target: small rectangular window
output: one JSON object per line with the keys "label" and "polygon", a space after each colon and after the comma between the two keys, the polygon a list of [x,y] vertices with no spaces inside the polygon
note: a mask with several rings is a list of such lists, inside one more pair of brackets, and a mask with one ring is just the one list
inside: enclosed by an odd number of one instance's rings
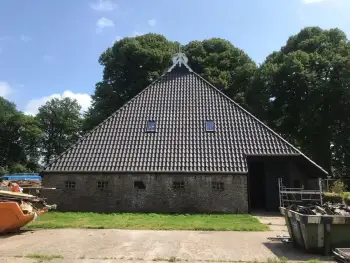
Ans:
{"label": "small rectangular window", "polygon": [[70,189],[75,189],[76,187],[76,182],[74,181],[65,181],[65,188]]}
{"label": "small rectangular window", "polygon": [[149,120],[147,124],[146,131],[149,132],[156,132],[156,122],[152,120]]}
{"label": "small rectangular window", "polygon": [[180,190],[186,188],[184,187],[185,185],[184,181],[174,181],[172,187],[174,190]]}
{"label": "small rectangular window", "polygon": [[215,127],[214,122],[213,120],[207,120],[206,123],[206,131],[209,132],[213,132],[215,131]]}
{"label": "small rectangular window", "polygon": [[146,188],[146,187],[143,181],[134,181],[134,188],[140,190],[145,190]]}
{"label": "small rectangular window", "polygon": [[107,189],[108,187],[108,181],[98,181],[97,184],[97,188],[102,190],[103,189]]}
{"label": "small rectangular window", "polygon": [[215,191],[224,191],[224,183],[222,182],[214,182],[216,181],[212,182],[212,190]]}

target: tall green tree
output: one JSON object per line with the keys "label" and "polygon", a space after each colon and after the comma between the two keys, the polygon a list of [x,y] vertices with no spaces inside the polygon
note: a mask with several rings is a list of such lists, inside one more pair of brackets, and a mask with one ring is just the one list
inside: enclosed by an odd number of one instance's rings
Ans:
{"label": "tall green tree", "polygon": [[179,44],[167,40],[164,36],[155,34],[148,34],[130,38],[128,37],[116,42],[112,47],[103,52],[98,61],[104,68],[102,81],[97,83],[95,91],[92,97],[92,105],[86,115],[86,120],[84,123],[84,129],[88,130],[95,126],[109,116],[148,85],[159,77],[170,64],[171,58]]}
{"label": "tall green tree", "polygon": [[39,111],[36,117],[44,134],[44,136],[41,145],[41,152],[45,163],[47,164],[63,152],[67,147],[73,143],[80,137],[82,128],[82,117],[80,113],[81,108],[76,100],[67,97],[61,99],[55,98],[49,101],[44,105],[39,108]]}
{"label": "tall green tree", "polygon": [[0,167],[4,167],[0,170],[6,170],[10,172],[17,171],[14,167],[21,167],[21,171],[35,171],[37,167],[39,157],[39,153],[38,149],[40,144],[42,133],[34,117],[25,115],[16,109],[16,105],[1,97],[0,98]]}
{"label": "tall green tree", "polygon": [[339,175],[345,176],[350,167],[349,142],[349,119],[350,113],[349,109],[350,95],[349,85],[350,59],[350,46],[345,34],[338,29],[324,30],[317,27],[310,27],[302,30],[296,35],[289,38],[286,45],[282,47],[280,51],[272,53],[261,66],[250,89],[246,92],[246,100],[251,108],[260,118],[265,119],[267,123],[293,143],[299,146],[319,164],[330,172],[334,172]]}
{"label": "tall green tree", "polygon": [[187,44],[184,48],[186,55],[189,59],[189,64],[194,71],[199,74],[215,86],[220,89],[230,97],[241,104],[245,105],[245,93],[251,84],[257,67],[254,61],[242,50],[232,45],[229,41],[218,38],[213,38],[203,41],[193,41]]}

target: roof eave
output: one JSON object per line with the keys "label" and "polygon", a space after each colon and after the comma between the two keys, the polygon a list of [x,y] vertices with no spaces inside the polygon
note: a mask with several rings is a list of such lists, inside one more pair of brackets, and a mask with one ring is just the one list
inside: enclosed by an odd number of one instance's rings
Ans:
{"label": "roof eave", "polygon": [[161,170],[155,171],[157,170],[151,171],[138,170],[130,171],[117,171],[119,170],[111,171],[96,170],[90,171],[78,170],[56,171],[58,170],[47,171],[43,170],[40,174],[52,174],[56,173],[63,174],[92,174],[96,173],[105,174],[155,174],[197,174],[212,175],[216,174],[225,175],[237,175],[241,174],[241,175],[249,173],[246,171],[173,171]]}

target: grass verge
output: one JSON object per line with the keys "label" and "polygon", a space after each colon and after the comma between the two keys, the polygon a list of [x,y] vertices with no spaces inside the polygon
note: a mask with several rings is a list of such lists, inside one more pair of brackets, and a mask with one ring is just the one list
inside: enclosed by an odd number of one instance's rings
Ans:
{"label": "grass verge", "polygon": [[145,213],[126,213],[112,214],[90,213],[75,213],[49,212],[27,226],[29,229],[38,228],[52,229],[59,228],[79,228],[112,229],[138,229],[161,230],[200,230],[247,231],[262,231],[269,230],[267,226],[259,222],[259,220],[251,215],[239,214],[167,214]]}

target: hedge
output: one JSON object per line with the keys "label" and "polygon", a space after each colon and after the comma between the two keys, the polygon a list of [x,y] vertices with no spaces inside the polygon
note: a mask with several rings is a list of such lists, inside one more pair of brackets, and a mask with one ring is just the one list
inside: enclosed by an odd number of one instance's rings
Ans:
{"label": "hedge", "polygon": [[345,192],[341,194],[336,193],[326,192],[327,193],[323,193],[323,201],[325,202],[338,203],[342,203],[343,199],[346,204],[350,205],[350,192]]}

